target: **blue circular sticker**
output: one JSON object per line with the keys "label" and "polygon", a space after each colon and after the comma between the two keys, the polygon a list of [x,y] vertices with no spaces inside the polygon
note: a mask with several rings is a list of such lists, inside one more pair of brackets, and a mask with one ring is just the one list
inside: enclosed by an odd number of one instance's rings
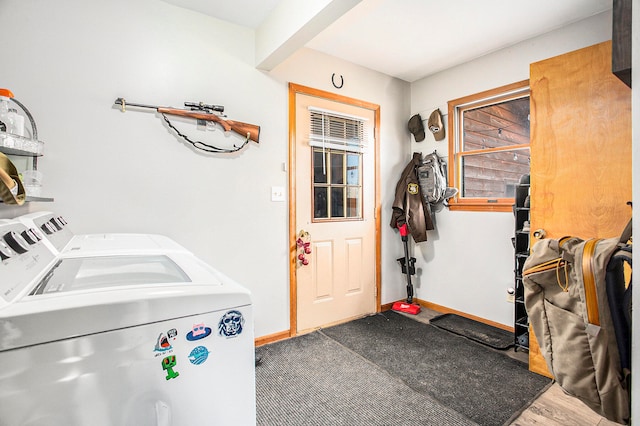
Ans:
{"label": "blue circular sticker", "polygon": [[206,347],[202,346],[197,346],[189,354],[188,358],[191,363],[195,365],[200,365],[206,361],[210,353]]}

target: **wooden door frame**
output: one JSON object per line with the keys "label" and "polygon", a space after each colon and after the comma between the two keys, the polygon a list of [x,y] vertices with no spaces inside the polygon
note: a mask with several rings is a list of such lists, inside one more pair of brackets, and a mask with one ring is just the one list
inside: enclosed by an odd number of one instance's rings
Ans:
{"label": "wooden door frame", "polygon": [[379,150],[380,128],[380,106],[372,103],[292,83],[289,83],[289,185],[288,189],[289,197],[289,253],[290,311],[290,322],[289,337],[297,335],[297,250],[296,241],[297,237],[296,218],[297,186],[296,177],[296,96],[299,94],[317,97],[332,101],[348,104],[373,111],[375,119],[374,126],[374,187],[375,249],[375,294],[376,300],[375,308],[378,313],[381,308],[381,228],[380,181]]}

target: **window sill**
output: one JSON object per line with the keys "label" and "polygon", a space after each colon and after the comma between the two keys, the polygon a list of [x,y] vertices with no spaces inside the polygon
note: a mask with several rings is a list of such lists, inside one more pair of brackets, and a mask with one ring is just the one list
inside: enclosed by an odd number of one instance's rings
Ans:
{"label": "window sill", "polygon": [[452,211],[468,211],[491,212],[513,212],[514,200],[499,200],[496,202],[489,202],[485,200],[480,201],[463,201],[449,202],[448,208]]}

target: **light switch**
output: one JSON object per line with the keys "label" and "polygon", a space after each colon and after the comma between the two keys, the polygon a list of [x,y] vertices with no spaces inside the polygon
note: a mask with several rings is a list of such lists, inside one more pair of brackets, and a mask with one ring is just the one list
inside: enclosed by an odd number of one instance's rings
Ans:
{"label": "light switch", "polygon": [[271,201],[276,202],[281,202],[285,201],[285,191],[284,187],[277,186],[273,186],[271,189]]}

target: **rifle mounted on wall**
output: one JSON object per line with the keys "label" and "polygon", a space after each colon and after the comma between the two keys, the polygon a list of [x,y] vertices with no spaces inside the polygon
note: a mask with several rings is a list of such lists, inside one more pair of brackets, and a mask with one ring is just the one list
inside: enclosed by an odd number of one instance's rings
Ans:
{"label": "rifle mounted on wall", "polygon": [[[223,114],[225,106],[205,104],[201,102],[184,102],[184,106],[190,109],[181,109],[177,108],[148,105],[128,102],[123,98],[117,98],[114,103],[120,106],[122,111],[126,111],[126,106],[142,108],[153,109],[160,113],[169,127],[174,130],[177,134],[195,147],[208,152],[218,152],[222,153],[235,152],[241,149],[250,141],[258,143],[259,139],[260,127],[256,125],[225,119]],[[233,132],[245,138],[244,143],[240,146],[233,146],[233,148],[220,148],[198,141],[193,141],[174,127],[167,117],[167,115],[186,117],[195,119],[199,121],[214,122],[218,124],[223,128],[225,132]]]}

